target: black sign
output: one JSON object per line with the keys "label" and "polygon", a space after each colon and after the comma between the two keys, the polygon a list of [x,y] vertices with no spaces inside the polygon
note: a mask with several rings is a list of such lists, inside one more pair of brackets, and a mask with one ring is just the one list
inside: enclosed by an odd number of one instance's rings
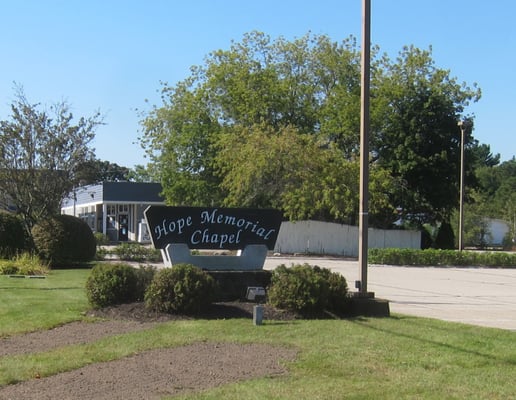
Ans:
{"label": "black sign", "polygon": [[163,249],[170,243],[186,243],[190,249],[224,249],[231,250],[242,249],[249,244],[261,244],[266,245],[268,249],[273,250],[281,224],[282,216],[281,211],[270,209],[216,208],[154,206],[150,206],[145,211],[145,215],[153,243],[155,248]]}

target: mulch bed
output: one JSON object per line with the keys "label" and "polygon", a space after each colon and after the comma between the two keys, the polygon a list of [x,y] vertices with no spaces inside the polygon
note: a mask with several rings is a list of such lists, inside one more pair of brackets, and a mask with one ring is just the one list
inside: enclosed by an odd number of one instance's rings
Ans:
{"label": "mulch bed", "polygon": [[[143,303],[135,303],[125,304],[103,308],[98,310],[91,310],[87,316],[103,318],[133,320],[141,322],[163,322],[175,320],[196,319],[214,319],[253,318],[253,309],[256,303],[235,301],[233,302],[221,302],[212,304],[206,311],[193,315],[158,313],[146,308]],[[294,312],[283,310],[279,310],[267,304],[263,304],[264,310],[263,320],[278,320],[282,321],[299,319],[307,317]]]}

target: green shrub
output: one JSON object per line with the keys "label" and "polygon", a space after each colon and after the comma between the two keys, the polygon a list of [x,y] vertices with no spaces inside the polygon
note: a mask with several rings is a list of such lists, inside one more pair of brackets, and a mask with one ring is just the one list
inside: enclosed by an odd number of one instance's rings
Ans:
{"label": "green shrub", "polygon": [[12,275],[16,274],[21,275],[43,275],[48,274],[49,270],[49,266],[44,263],[36,256],[26,252],[17,255],[9,260],[0,260],[0,274],[7,275]]}
{"label": "green shrub", "polygon": [[145,294],[145,302],[147,307],[155,311],[161,312],[174,313],[179,312],[189,314],[197,313],[207,308],[211,303],[215,293],[215,282],[213,278],[198,267],[188,264],[178,264],[170,268],[166,268],[157,272],[154,277]]}
{"label": "green shrub", "polygon": [[44,275],[48,274],[49,270],[48,265],[41,260],[38,256],[26,252],[18,255],[13,260],[15,264],[18,268],[18,273],[25,275]]}
{"label": "green shrub", "polygon": [[370,249],[368,253],[368,259],[370,263],[375,264],[398,265],[438,266],[477,266],[500,267],[516,266],[516,254],[501,252],[483,252],[467,251],[445,250],[429,249],[423,250],[386,248],[387,249]]}
{"label": "green shrub", "polygon": [[8,260],[0,260],[0,275],[13,275],[18,274],[19,270],[14,261]]}
{"label": "green shrub", "polygon": [[32,230],[32,234],[37,253],[42,259],[48,261],[52,267],[60,267],[73,265],[79,263],[89,262],[94,259],[96,251],[96,245],[95,238],[89,226],[79,218],[68,215],[58,215],[42,221],[35,225]]}
{"label": "green shrub", "polygon": [[328,298],[327,309],[334,311],[342,311],[345,309],[347,301],[348,289],[346,278],[342,275],[336,272],[332,272],[330,269],[324,268],[320,268],[315,265],[314,269],[318,274],[319,272],[328,283]]}
{"label": "green shrub", "polygon": [[28,236],[21,219],[14,214],[0,210],[0,258],[10,258],[30,248]]}
{"label": "green shrub", "polygon": [[150,285],[157,271],[156,267],[152,266],[141,266],[135,270],[137,280],[136,295],[136,301],[144,301],[145,297],[145,293],[147,289]]}
{"label": "green shrub", "polygon": [[129,261],[144,262],[142,261],[153,262],[162,261],[161,253],[158,249],[150,248],[139,243],[122,243],[114,248],[113,253],[121,260],[125,261]]}
{"label": "green shrub", "polygon": [[94,235],[95,240],[98,247],[99,246],[108,245],[110,242],[109,237],[101,232],[95,232]]}
{"label": "green shrub", "polygon": [[433,245],[433,241],[432,236],[428,229],[426,227],[422,227],[421,230],[421,246],[420,244],[421,249],[427,249],[432,247]]}
{"label": "green shrub", "polygon": [[271,283],[268,289],[268,299],[269,303],[278,308],[305,313],[320,312],[324,310],[328,305],[330,294],[329,283],[327,277],[327,272],[322,273],[321,267],[313,267],[307,264],[297,265],[287,268],[284,264],[277,267],[273,272],[271,279]]}
{"label": "green shrub", "polygon": [[440,226],[436,235],[435,242],[435,247],[438,249],[450,249],[450,250],[455,248],[455,238],[453,230],[451,224],[448,222],[442,222]]}
{"label": "green shrub", "polygon": [[111,254],[107,249],[100,247],[98,247],[96,251],[95,258],[95,260],[100,261],[105,260],[108,255]]}
{"label": "green shrub", "polygon": [[503,239],[502,246],[503,244],[503,249],[507,251],[516,250],[516,244],[514,240],[514,230],[509,230],[511,231],[507,232]]}
{"label": "green shrub", "polygon": [[108,306],[133,302],[137,300],[138,296],[138,279],[137,274],[134,268],[125,264],[97,264],[92,270],[86,282],[86,291],[88,300],[94,308],[100,308]]}

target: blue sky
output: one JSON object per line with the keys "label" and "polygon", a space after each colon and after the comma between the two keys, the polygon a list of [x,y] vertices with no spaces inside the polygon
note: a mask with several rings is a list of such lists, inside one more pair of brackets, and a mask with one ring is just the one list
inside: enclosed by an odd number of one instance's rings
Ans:
{"label": "blue sky", "polygon": [[[273,39],[280,36],[290,39],[302,36],[308,32],[327,35],[337,42],[353,34],[360,40],[361,28],[361,0],[280,1],[210,0],[195,1],[151,0],[140,1],[122,0],[22,0],[18,1],[0,0],[0,119],[8,119],[14,94],[13,82],[22,85],[30,102],[48,105],[65,99],[71,106],[75,116],[91,116],[98,110],[105,114],[106,125],[98,128],[94,146],[98,158],[130,167],[147,162],[137,140],[140,128],[137,110],[148,110],[151,105],[160,105],[159,90],[163,81],[173,85],[190,75],[190,66],[203,64],[205,56],[213,50],[229,48],[231,40],[240,41],[244,33],[256,30],[269,34]],[[514,76],[516,60],[516,3],[512,1],[444,0],[423,1],[403,0],[372,0],[372,21],[371,40],[393,59],[404,45],[412,45],[425,49],[432,45],[434,59],[438,67],[451,70],[451,75],[469,84],[478,83],[483,95],[479,102],[470,106],[466,113],[475,115],[475,137],[482,143],[490,144],[493,153],[500,153],[502,162],[516,156],[515,124],[512,119],[515,108],[516,80]]]}

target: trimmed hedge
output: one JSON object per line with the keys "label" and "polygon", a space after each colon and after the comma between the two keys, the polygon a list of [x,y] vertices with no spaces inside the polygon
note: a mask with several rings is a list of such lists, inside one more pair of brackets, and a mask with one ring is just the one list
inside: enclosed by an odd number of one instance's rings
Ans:
{"label": "trimmed hedge", "polygon": [[516,254],[501,252],[486,252],[468,251],[444,250],[428,249],[422,250],[389,248],[387,249],[370,249],[368,253],[368,259],[370,263],[375,264],[398,265],[437,266],[475,266],[498,267],[516,267]]}
{"label": "trimmed hedge", "polygon": [[162,258],[160,250],[152,247],[145,246],[139,243],[121,243],[114,248],[113,252],[119,259],[124,261],[149,262],[161,262]]}
{"label": "trimmed hedge", "polygon": [[278,308],[305,313],[319,313],[325,310],[340,311],[345,307],[348,289],[346,280],[343,276],[328,269],[304,264],[292,265],[289,269],[283,264],[275,269],[272,274],[271,283],[268,289],[268,302],[272,305]]}
{"label": "trimmed hedge", "polygon": [[136,272],[134,268],[125,264],[98,264],[92,270],[86,282],[86,291],[88,300],[94,308],[100,308],[108,306],[133,302],[138,299],[138,280]]}
{"label": "trimmed hedge", "polygon": [[320,274],[325,278],[328,283],[329,287],[329,291],[327,309],[340,312],[346,308],[347,303],[348,287],[346,279],[344,276],[327,268],[313,267],[318,269]]}
{"label": "trimmed hedge", "polygon": [[76,217],[68,215],[58,215],[41,221],[33,227],[32,234],[37,254],[44,260],[48,261],[52,267],[62,267],[91,261],[94,259],[96,251],[96,241],[93,233],[87,223]]}
{"label": "trimmed hedge", "polygon": [[30,249],[28,236],[23,224],[23,221],[19,217],[12,213],[4,211],[0,211],[0,258],[11,258],[21,253]]}
{"label": "trimmed hedge", "polygon": [[215,280],[211,276],[204,272],[199,268],[190,264],[178,264],[170,268],[166,268],[157,272],[145,293],[145,301],[147,308],[160,312],[172,313],[181,312],[188,314],[193,314],[198,313],[206,309],[213,301],[216,290]]}
{"label": "trimmed hedge", "polygon": [[442,222],[440,226],[436,235],[434,246],[438,249],[447,250],[451,250],[455,248],[455,238],[453,230],[449,222]]}

